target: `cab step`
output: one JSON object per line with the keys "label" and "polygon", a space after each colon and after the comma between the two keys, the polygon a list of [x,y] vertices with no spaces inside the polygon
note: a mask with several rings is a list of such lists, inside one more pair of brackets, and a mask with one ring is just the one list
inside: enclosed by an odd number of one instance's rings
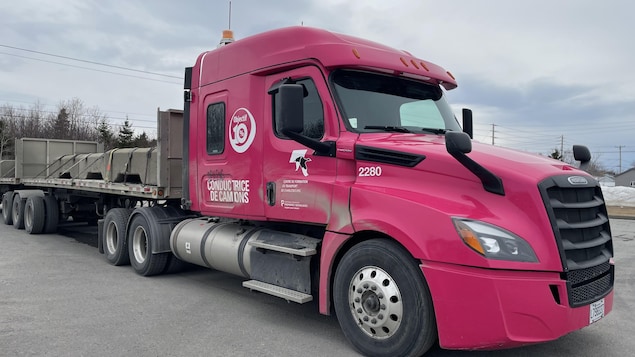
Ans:
{"label": "cab step", "polygon": [[317,254],[317,246],[321,241],[321,240],[297,234],[288,233],[282,232],[262,231],[257,240],[250,241],[249,244],[254,247],[304,257],[311,256]]}
{"label": "cab step", "polygon": [[286,300],[295,302],[301,304],[309,302],[313,300],[312,295],[307,294],[275,285],[255,280],[249,280],[242,283],[243,287],[248,288],[253,291],[253,290],[258,291],[281,298]]}

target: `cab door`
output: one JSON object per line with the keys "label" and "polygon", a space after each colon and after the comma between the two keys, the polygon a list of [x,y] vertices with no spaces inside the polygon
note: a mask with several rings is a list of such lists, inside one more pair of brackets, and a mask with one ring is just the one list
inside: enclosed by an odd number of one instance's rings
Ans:
{"label": "cab door", "polygon": [[202,124],[196,133],[199,144],[197,148],[198,154],[198,191],[201,214],[213,216],[217,215],[261,219],[263,214],[261,164],[262,152],[260,148],[261,141],[256,134],[256,128],[262,126],[260,111],[253,108],[249,97],[236,94],[230,95],[229,89],[204,94],[201,111],[205,116],[204,128]]}
{"label": "cab door", "polygon": [[[319,155],[313,150],[287,137],[280,132],[276,117],[276,93],[272,93],[265,101],[265,126],[271,128],[265,135],[263,146],[263,180],[266,186],[265,215],[268,219],[320,224],[328,224],[331,209],[331,202],[336,174],[336,159],[327,155]],[[305,89],[304,103],[304,130],[301,134],[323,142],[334,142],[339,132],[338,123],[324,75],[317,66],[308,66],[266,77],[266,88],[273,88],[282,81],[303,85]]]}

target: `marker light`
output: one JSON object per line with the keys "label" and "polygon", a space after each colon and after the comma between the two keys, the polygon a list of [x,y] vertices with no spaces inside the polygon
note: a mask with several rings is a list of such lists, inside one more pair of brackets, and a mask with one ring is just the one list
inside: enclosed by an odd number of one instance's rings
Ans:
{"label": "marker light", "polygon": [[531,246],[526,241],[514,234],[501,228],[484,222],[460,218],[453,218],[453,222],[458,233],[464,243],[478,253],[487,258],[491,259],[526,262],[539,262]]}
{"label": "marker light", "polygon": [[233,35],[233,31],[231,30],[223,30],[221,39],[218,46],[216,47],[221,47],[229,44],[235,41]]}

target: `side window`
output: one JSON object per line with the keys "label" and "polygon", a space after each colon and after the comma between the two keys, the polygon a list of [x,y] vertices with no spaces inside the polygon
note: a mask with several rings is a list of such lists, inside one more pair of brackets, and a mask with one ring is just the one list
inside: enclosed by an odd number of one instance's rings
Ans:
{"label": "side window", "polygon": [[215,155],[223,153],[225,140],[225,103],[220,102],[209,105],[207,109],[207,140],[206,147],[208,155]]}
{"label": "side window", "polygon": [[[297,80],[293,83],[303,85],[306,91],[306,95],[303,100],[304,112],[304,128],[302,134],[313,139],[320,139],[324,134],[324,118],[323,105],[313,80],[309,78]],[[273,99],[275,132],[278,137],[287,138],[277,129],[280,127],[279,122],[279,116],[277,110],[278,105],[277,100],[278,96],[274,94]]]}

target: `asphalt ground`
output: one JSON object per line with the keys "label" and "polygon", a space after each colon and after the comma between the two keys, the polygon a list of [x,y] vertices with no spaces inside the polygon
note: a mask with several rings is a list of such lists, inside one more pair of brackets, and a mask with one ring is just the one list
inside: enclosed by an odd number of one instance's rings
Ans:
{"label": "asphalt ground", "polygon": [[[116,267],[109,265],[96,249],[96,228],[78,225],[68,227],[53,235],[31,235],[0,223],[0,356],[342,356],[357,356],[340,331],[336,318],[319,315],[315,302],[299,305],[260,293],[253,293],[241,286],[242,279],[220,272],[204,269],[192,269],[182,273],[146,278],[136,275],[130,267]],[[505,351],[471,352],[434,350],[428,356],[486,357],[537,356],[628,356],[635,350],[633,309],[635,305],[635,220],[612,219],[612,225],[617,270],[615,286],[615,305],[612,313],[590,326],[552,342]]]}

